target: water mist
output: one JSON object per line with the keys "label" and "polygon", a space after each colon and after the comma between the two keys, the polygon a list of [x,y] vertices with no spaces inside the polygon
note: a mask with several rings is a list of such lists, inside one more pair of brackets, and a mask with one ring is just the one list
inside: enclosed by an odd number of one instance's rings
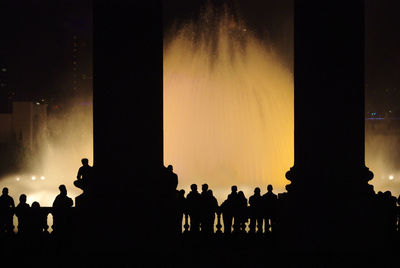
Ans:
{"label": "water mist", "polygon": [[31,204],[34,200],[39,202],[41,206],[51,206],[56,196],[59,192],[58,188],[60,184],[66,185],[69,197],[74,198],[82,192],[73,185],[73,181],[76,179],[77,171],[81,164],[80,160],[83,158],[88,158],[91,165],[93,162],[93,114],[91,101],[86,98],[77,98],[69,101],[64,107],[60,108],[61,112],[53,113],[49,113],[47,120],[47,127],[42,129],[39,133],[39,137],[37,147],[30,157],[24,159],[21,171],[7,176],[0,181],[0,187],[9,187],[9,193],[14,199],[15,203],[18,204],[18,199],[20,194],[27,194],[27,203]]}
{"label": "water mist", "polygon": [[294,133],[293,100],[293,75],[276,53],[272,45],[259,39],[240,21],[235,19],[226,12],[217,15],[210,9],[206,9],[199,22],[190,22],[168,33],[165,38],[164,51],[164,159],[165,165],[172,164],[179,177],[178,189],[184,189],[188,192],[191,184],[195,183],[199,186],[207,182],[221,204],[230,190],[230,185],[237,185],[248,197],[253,191],[254,187],[260,187],[264,193],[268,184],[272,184],[277,192],[282,192],[288,181],[284,178],[285,174],[293,164]]}

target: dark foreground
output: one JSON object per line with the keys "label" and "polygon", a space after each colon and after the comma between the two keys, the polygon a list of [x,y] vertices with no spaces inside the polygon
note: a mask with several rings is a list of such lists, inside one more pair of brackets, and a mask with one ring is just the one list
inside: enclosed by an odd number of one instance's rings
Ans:
{"label": "dark foreground", "polygon": [[394,234],[392,243],[383,246],[378,250],[371,252],[359,252],[356,248],[352,251],[318,252],[312,253],[292,250],[289,244],[286,249],[278,247],[276,237],[272,234],[241,234],[204,236],[188,233],[176,238],[174,244],[169,240],[161,239],[152,245],[129,244],[109,245],[102,245],[102,241],[98,240],[93,243],[86,244],[72,236],[62,238],[49,234],[34,239],[21,237],[17,235],[2,237],[1,242],[1,256],[10,266],[25,267],[188,267],[323,267],[398,267],[400,260],[400,241],[398,233]]}

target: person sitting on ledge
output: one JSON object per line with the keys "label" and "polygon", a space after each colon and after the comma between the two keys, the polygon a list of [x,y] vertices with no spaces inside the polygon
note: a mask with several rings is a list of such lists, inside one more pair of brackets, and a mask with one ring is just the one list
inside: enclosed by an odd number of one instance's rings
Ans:
{"label": "person sitting on ledge", "polygon": [[79,169],[77,175],[77,180],[74,181],[74,185],[78,188],[83,189],[81,190],[86,191],[87,189],[88,184],[90,181],[91,176],[92,178],[92,168],[93,167],[89,166],[89,162],[87,158],[83,158],[81,161],[82,165]]}

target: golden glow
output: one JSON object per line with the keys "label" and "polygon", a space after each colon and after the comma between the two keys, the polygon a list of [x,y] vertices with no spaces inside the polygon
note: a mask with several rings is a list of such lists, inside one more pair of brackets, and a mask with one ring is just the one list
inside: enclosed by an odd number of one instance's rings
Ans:
{"label": "golden glow", "polygon": [[58,188],[60,184],[66,185],[69,196],[73,199],[83,191],[74,186],[73,182],[76,178],[77,172],[81,165],[81,158],[89,158],[89,164],[93,165],[93,114],[91,106],[81,105],[81,103],[91,101],[91,97],[71,100],[65,113],[55,114],[48,117],[47,129],[45,129],[40,133],[39,146],[40,150],[35,151],[31,158],[24,165],[30,168],[31,171],[25,170],[20,173],[1,178],[0,183],[0,188],[5,187],[9,187],[9,193],[17,205],[20,194],[27,194],[27,203],[31,204],[34,200],[39,202],[41,206],[51,206],[55,198],[59,192]]}
{"label": "golden glow", "polygon": [[237,185],[248,197],[258,185],[264,193],[268,184],[272,184],[277,192],[282,192],[288,182],[285,178],[285,174],[293,164],[293,131],[294,127],[293,108],[293,77],[290,71],[283,65],[271,46],[258,40],[247,27],[238,22],[233,23],[227,14],[220,19],[217,28],[207,24],[209,14],[204,14],[201,28],[203,32],[196,32],[194,24],[189,24],[167,36],[164,52],[164,165],[172,164],[179,177],[179,189],[185,189],[188,193],[190,184],[197,183],[200,190],[202,183],[207,183],[221,203],[229,192],[231,185]]}

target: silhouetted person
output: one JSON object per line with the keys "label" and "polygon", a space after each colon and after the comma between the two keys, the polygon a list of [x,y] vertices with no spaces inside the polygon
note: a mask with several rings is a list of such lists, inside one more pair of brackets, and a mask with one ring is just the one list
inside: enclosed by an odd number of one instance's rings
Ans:
{"label": "silhouetted person", "polygon": [[15,213],[18,219],[18,234],[26,234],[28,231],[30,206],[26,202],[27,198],[25,194],[21,194],[19,198],[20,203],[16,206]]}
{"label": "silhouetted person", "polygon": [[[246,225],[248,217],[247,208],[247,199],[244,194],[243,191],[239,191],[238,193],[237,200],[237,209],[238,229],[239,227],[238,231],[243,232],[245,232]],[[235,225],[236,223],[236,217],[235,219]]]}
{"label": "silhouetted person", "polygon": [[89,166],[89,163],[87,158],[83,158],[81,161],[82,165],[79,169],[77,175],[77,180],[74,181],[74,185],[78,188],[83,189],[81,190],[86,191],[93,175],[93,167]]}
{"label": "silhouetted person", "polygon": [[200,219],[200,213],[201,215],[200,208],[201,202],[200,198],[201,198],[200,194],[197,190],[197,186],[196,184],[192,184],[191,186],[191,190],[188,194],[186,198],[186,201],[188,213],[190,217],[190,231],[193,232],[197,232],[199,231]]}
{"label": "silhouetted person", "polygon": [[177,188],[178,180],[177,176],[173,171],[172,165],[168,165],[167,167],[163,166],[160,167],[158,177],[159,175],[156,192],[154,196],[154,201],[156,205],[157,203],[155,214],[157,218],[156,236],[158,236],[162,239],[172,240],[177,237],[178,227],[178,218],[179,214],[178,207],[178,201]]}
{"label": "silhouetted person", "polygon": [[208,184],[203,184],[202,186],[202,190],[201,195],[206,195],[208,190]]}
{"label": "silhouetted person", "polygon": [[388,234],[388,235],[392,235],[395,231],[396,230],[397,216],[396,198],[392,195],[390,191],[385,191],[383,194],[383,206],[384,206],[383,210],[385,211],[385,216],[384,214],[386,224],[385,229],[387,230]]}
{"label": "silhouetted person", "polygon": [[181,233],[182,233],[182,225],[183,217],[184,213],[187,213],[187,207],[185,195],[185,191],[184,189],[182,189],[177,192],[178,198],[178,232]]}
{"label": "silhouetted person", "polygon": [[73,200],[69,197],[67,195],[67,190],[64,184],[59,186],[60,193],[61,194],[57,195],[53,203],[53,232],[67,234],[65,233],[69,228],[71,223],[70,221],[70,217],[68,209],[69,208],[73,206]]}
{"label": "silhouetted person", "polygon": [[10,234],[12,234],[14,229],[13,222],[13,209],[15,208],[15,204],[13,199],[12,197],[8,195],[8,188],[4,187],[2,191],[2,195],[0,197],[0,231],[2,232],[6,232]]}
{"label": "silhouetted person", "polygon": [[67,195],[67,190],[65,186],[66,185],[60,185],[59,188],[60,192],[56,197],[53,203],[53,207],[56,208],[68,208],[73,206],[73,200],[69,197]]}
{"label": "silhouetted person", "polygon": [[173,189],[175,191],[177,187],[178,183],[178,178],[177,174],[173,172],[173,167],[172,165],[168,165],[167,168],[168,173],[167,171],[168,177],[167,175],[168,180],[168,184],[172,192]]}
{"label": "silhouetted person", "polygon": [[271,231],[273,231],[276,223],[277,205],[277,195],[273,193],[273,189],[272,185],[268,185],[267,188],[267,193],[262,196],[264,205],[265,228],[265,232],[268,232],[271,226]]}
{"label": "silhouetted person", "polygon": [[40,209],[40,205],[36,200],[34,203],[33,201],[30,211],[30,222],[29,220],[30,227],[29,225],[30,232],[33,236],[37,237],[43,234],[44,231],[48,232],[47,231],[48,226],[47,223],[47,214]]}
{"label": "silhouetted person", "polygon": [[249,211],[250,220],[249,231],[250,233],[254,233],[256,230],[256,225],[258,234],[263,232],[263,209],[262,198],[260,194],[260,189],[261,188],[257,187],[254,189],[254,195],[250,196],[249,201],[250,208]]}
{"label": "silhouetted person", "polygon": [[214,232],[215,213],[217,212],[218,207],[218,203],[217,199],[213,196],[213,194],[212,190],[206,190],[208,191],[204,193],[204,200],[203,202],[204,210],[202,226],[202,231],[206,234],[213,234]]}
{"label": "silhouetted person", "polygon": [[222,203],[220,208],[222,213],[224,228],[224,233],[229,235],[232,231],[232,221],[235,213],[234,212],[237,201],[237,185],[236,187],[235,185],[231,187],[231,193],[228,195],[226,200]]}
{"label": "silhouetted person", "polygon": [[201,198],[200,199],[200,224],[201,230],[205,229],[203,228],[206,224],[207,213],[208,205],[208,197],[207,193],[208,189],[208,184],[203,184],[202,187],[202,191],[200,194]]}

